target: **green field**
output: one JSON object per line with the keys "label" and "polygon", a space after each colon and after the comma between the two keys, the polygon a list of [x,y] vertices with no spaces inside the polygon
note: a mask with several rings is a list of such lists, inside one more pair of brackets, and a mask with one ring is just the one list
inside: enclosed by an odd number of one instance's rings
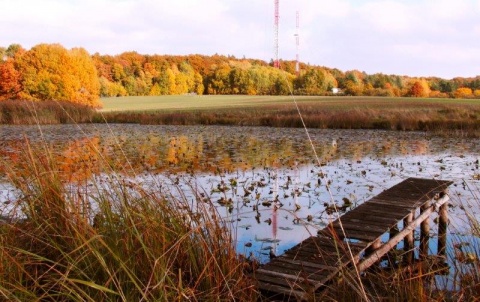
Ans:
{"label": "green field", "polygon": [[[480,101],[472,99],[442,99],[408,98],[325,96],[327,97],[270,96],[226,96],[176,96],[103,98],[104,107],[97,115],[93,122],[126,123],[176,125],[225,125],[287,127],[302,127],[304,122],[308,128],[349,129],[371,129],[427,131],[450,135],[452,131],[459,132],[463,135],[480,136]],[[301,113],[300,117],[295,102]]]}
{"label": "green field", "polygon": [[425,106],[429,107],[433,105],[476,105],[480,106],[480,100],[438,99],[400,98],[376,97],[349,97],[341,96],[337,97],[311,96],[255,96],[233,95],[200,96],[192,95],[184,95],[180,96],[154,96],[120,97],[104,98],[101,100],[104,105],[102,112],[123,111],[178,111],[201,110],[222,109],[237,108],[270,107],[294,105],[294,100],[302,104],[316,105],[329,108],[373,107],[390,107],[401,106],[416,107],[420,108]]}
{"label": "green field", "polygon": [[[293,98],[288,96],[238,96],[229,95],[207,96],[184,95],[180,96],[150,96],[128,97],[118,97],[104,98],[101,100],[105,107],[101,111],[107,112],[110,111],[149,111],[164,110],[169,111],[182,110],[194,110],[242,107],[249,107],[275,105],[288,104],[293,102]],[[323,100],[327,101],[329,98],[311,97],[295,97],[302,101]]]}

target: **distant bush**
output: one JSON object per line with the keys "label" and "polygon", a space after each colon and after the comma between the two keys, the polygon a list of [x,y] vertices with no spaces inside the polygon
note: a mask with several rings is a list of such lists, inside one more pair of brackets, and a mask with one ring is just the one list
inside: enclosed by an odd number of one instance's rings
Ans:
{"label": "distant bush", "polygon": [[80,123],[90,122],[94,114],[95,110],[88,106],[66,102],[46,101],[34,102],[36,101],[8,100],[0,102],[0,124],[12,124],[16,125],[23,124],[57,124]]}

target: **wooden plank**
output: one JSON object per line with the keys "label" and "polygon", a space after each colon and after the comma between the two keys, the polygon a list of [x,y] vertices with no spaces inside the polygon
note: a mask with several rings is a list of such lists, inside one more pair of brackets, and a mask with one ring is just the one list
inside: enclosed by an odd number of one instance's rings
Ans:
{"label": "wooden plank", "polygon": [[297,275],[293,274],[284,273],[261,268],[256,271],[256,276],[261,278],[266,277],[270,277],[277,278],[280,280],[282,279],[286,281],[290,281],[294,284],[302,288],[315,287],[321,284],[319,281],[311,279],[307,276],[304,276],[300,270]]}
{"label": "wooden plank", "polygon": [[353,211],[358,212],[366,212],[366,211],[374,213],[379,213],[382,215],[392,213],[399,214],[399,212],[403,213],[406,212],[410,212],[411,210],[401,206],[383,206],[379,207],[378,205],[372,204],[371,205],[368,201],[365,203],[360,205],[353,210],[340,217],[340,218],[349,214],[353,212]]}
{"label": "wooden plank", "polygon": [[321,269],[317,268],[313,268],[308,266],[301,266],[294,264],[290,262],[285,262],[279,261],[275,259],[277,261],[272,261],[263,267],[264,270],[266,270],[283,273],[288,274],[298,275],[314,280],[319,281],[323,279],[327,275],[332,271],[330,270]]}
{"label": "wooden plank", "polygon": [[391,228],[390,225],[378,225],[362,223],[354,222],[350,220],[340,222],[337,220],[332,224],[332,228],[338,231],[342,228],[346,230],[366,231],[369,232],[380,233],[380,235],[387,232]]}
{"label": "wooden plank", "polygon": [[278,278],[266,275],[259,275],[254,277],[256,280],[260,290],[267,291],[272,291],[272,287],[275,288],[276,292],[285,294],[286,293],[290,294],[292,293],[298,297],[302,297],[307,292],[313,292],[316,287],[308,284],[304,284],[283,278]]}
{"label": "wooden plank", "polygon": [[[390,228],[397,226],[399,221],[398,219],[393,220],[393,219],[386,218],[377,216],[374,217],[364,216],[364,219],[352,218],[346,220],[349,222],[360,224],[362,223],[368,225],[378,226]],[[344,222],[343,218],[341,221]]]}
{"label": "wooden plank", "polygon": [[[336,239],[330,239],[323,237],[326,239],[319,239],[316,243],[315,241],[311,241],[306,244],[298,245],[286,251],[292,253],[299,250],[309,251],[312,253],[329,253],[334,252],[343,251],[347,250],[346,242],[342,241],[336,241]],[[362,248],[364,247],[359,244]]]}
{"label": "wooden plank", "polygon": [[368,202],[363,204],[358,207],[358,210],[366,211],[366,210],[374,212],[387,213],[401,213],[410,212],[412,208],[407,208],[403,206],[387,205],[379,205]]}
{"label": "wooden plank", "polygon": [[305,261],[321,263],[321,264],[334,266],[339,264],[341,261],[350,260],[349,258],[350,257],[345,254],[313,254],[309,252],[306,252],[302,250],[300,250],[293,254],[288,253],[284,254],[294,260],[301,261]]}
{"label": "wooden plank", "polygon": [[[355,218],[363,216],[378,216],[393,219],[399,220],[404,218],[406,214],[407,216],[409,212],[410,211],[403,211],[399,212],[395,211],[388,211],[384,209],[377,207],[363,207],[361,206],[352,211],[356,212],[355,213],[351,212],[349,212],[344,215],[345,217],[340,217],[340,219],[349,219],[350,215],[355,215],[356,217]],[[350,213],[353,213],[348,216],[345,216]]]}
{"label": "wooden plank", "polygon": [[384,221],[388,221],[392,223],[401,219],[403,219],[402,215],[404,214],[402,213],[389,213],[386,216],[384,212],[379,214],[374,211],[369,211],[366,209],[361,209],[357,208],[353,210],[340,217],[341,221],[353,219],[358,219],[363,220],[361,219],[370,220],[376,220],[380,222]]}
{"label": "wooden plank", "polygon": [[296,290],[289,288],[291,287],[286,287],[275,285],[273,285],[267,282],[257,281],[257,287],[262,290],[268,292],[272,293],[271,297],[276,299],[278,295],[281,299],[286,298],[286,299],[290,298],[295,298],[300,300],[305,295],[305,291],[301,290]]}
{"label": "wooden plank", "polygon": [[336,229],[332,230],[326,230],[326,234],[330,234],[333,236],[337,236],[340,238],[345,239],[343,238],[355,239],[367,242],[369,242],[373,241],[383,234],[383,233],[378,234],[378,233],[369,232],[365,231],[345,230],[343,231],[339,229]]}
{"label": "wooden plank", "polygon": [[398,198],[394,198],[386,200],[378,198],[374,198],[368,201],[368,203],[372,205],[387,206],[393,206],[400,207],[404,209],[415,209],[423,203],[420,202],[413,202],[410,200],[402,200]]}
{"label": "wooden plank", "polygon": [[300,261],[289,259],[285,257],[279,257],[274,259],[276,261],[288,263],[299,266],[300,267],[307,267],[328,271],[335,271],[339,268],[335,267],[307,261]]}
{"label": "wooden plank", "polygon": [[[318,236],[322,238],[315,239],[311,241],[307,244],[299,246],[296,246],[291,249],[292,251],[298,249],[304,249],[320,251],[330,251],[347,250],[347,242],[338,239],[328,238],[324,236]],[[351,246],[358,248],[365,248],[365,244],[359,244]],[[328,235],[332,235],[329,232]]]}

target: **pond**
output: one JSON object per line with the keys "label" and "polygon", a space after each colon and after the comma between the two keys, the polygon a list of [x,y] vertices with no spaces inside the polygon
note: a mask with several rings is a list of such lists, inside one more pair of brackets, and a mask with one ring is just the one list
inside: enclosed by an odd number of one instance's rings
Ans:
{"label": "pond", "polygon": [[[440,179],[455,181],[450,188],[451,204],[449,211],[450,253],[454,244],[463,244],[463,240],[473,242],[477,239],[471,236],[466,212],[480,222],[480,170],[479,166],[480,140],[460,137],[441,137],[422,132],[400,132],[369,130],[309,130],[311,144],[304,129],[253,127],[110,125],[92,125],[32,126],[0,126],[1,158],[14,161],[26,138],[33,144],[46,144],[53,149],[60,168],[73,181],[85,181],[113,170],[122,171],[130,178],[147,186],[153,182],[188,199],[199,193],[205,198],[210,198],[217,206],[219,212],[228,222],[237,243],[237,251],[262,262],[267,261],[271,251],[279,254],[321,229],[338,215],[333,209],[334,205],[344,211],[352,209],[386,189],[409,177]],[[8,211],[15,198],[15,190],[4,179],[0,184],[0,198],[3,202],[3,212]],[[432,243],[432,253],[436,249]]]}

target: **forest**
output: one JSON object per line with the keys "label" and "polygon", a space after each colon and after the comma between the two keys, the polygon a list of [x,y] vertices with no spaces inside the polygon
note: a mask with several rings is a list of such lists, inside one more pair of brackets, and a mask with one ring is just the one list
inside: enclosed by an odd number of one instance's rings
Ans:
{"label": "forest", "polygon": [[101,97],[177,95],[190,94],[205,95],[328,95],[373,96],[435,98],[480,98],[480,77],[444,79],[437,77],[412,77],[405,75],[368,74],[357,70],[341,71],[339,69],[300,63],[300,73],[295,72],[295,61],[281,61],[279,69],[273,67],[273,62],[215,54],[210,56],[195,54],[183,56],[178,55],[140,54],[134,51],[125,52],[117,55],[90,54],[83,48],[66,49],[61,44],[39,44],[26,51],[20,44],[12,44],[7,47],[0,47],[0,100],[46,100],[67,101],[96,108],[101,107]]}

